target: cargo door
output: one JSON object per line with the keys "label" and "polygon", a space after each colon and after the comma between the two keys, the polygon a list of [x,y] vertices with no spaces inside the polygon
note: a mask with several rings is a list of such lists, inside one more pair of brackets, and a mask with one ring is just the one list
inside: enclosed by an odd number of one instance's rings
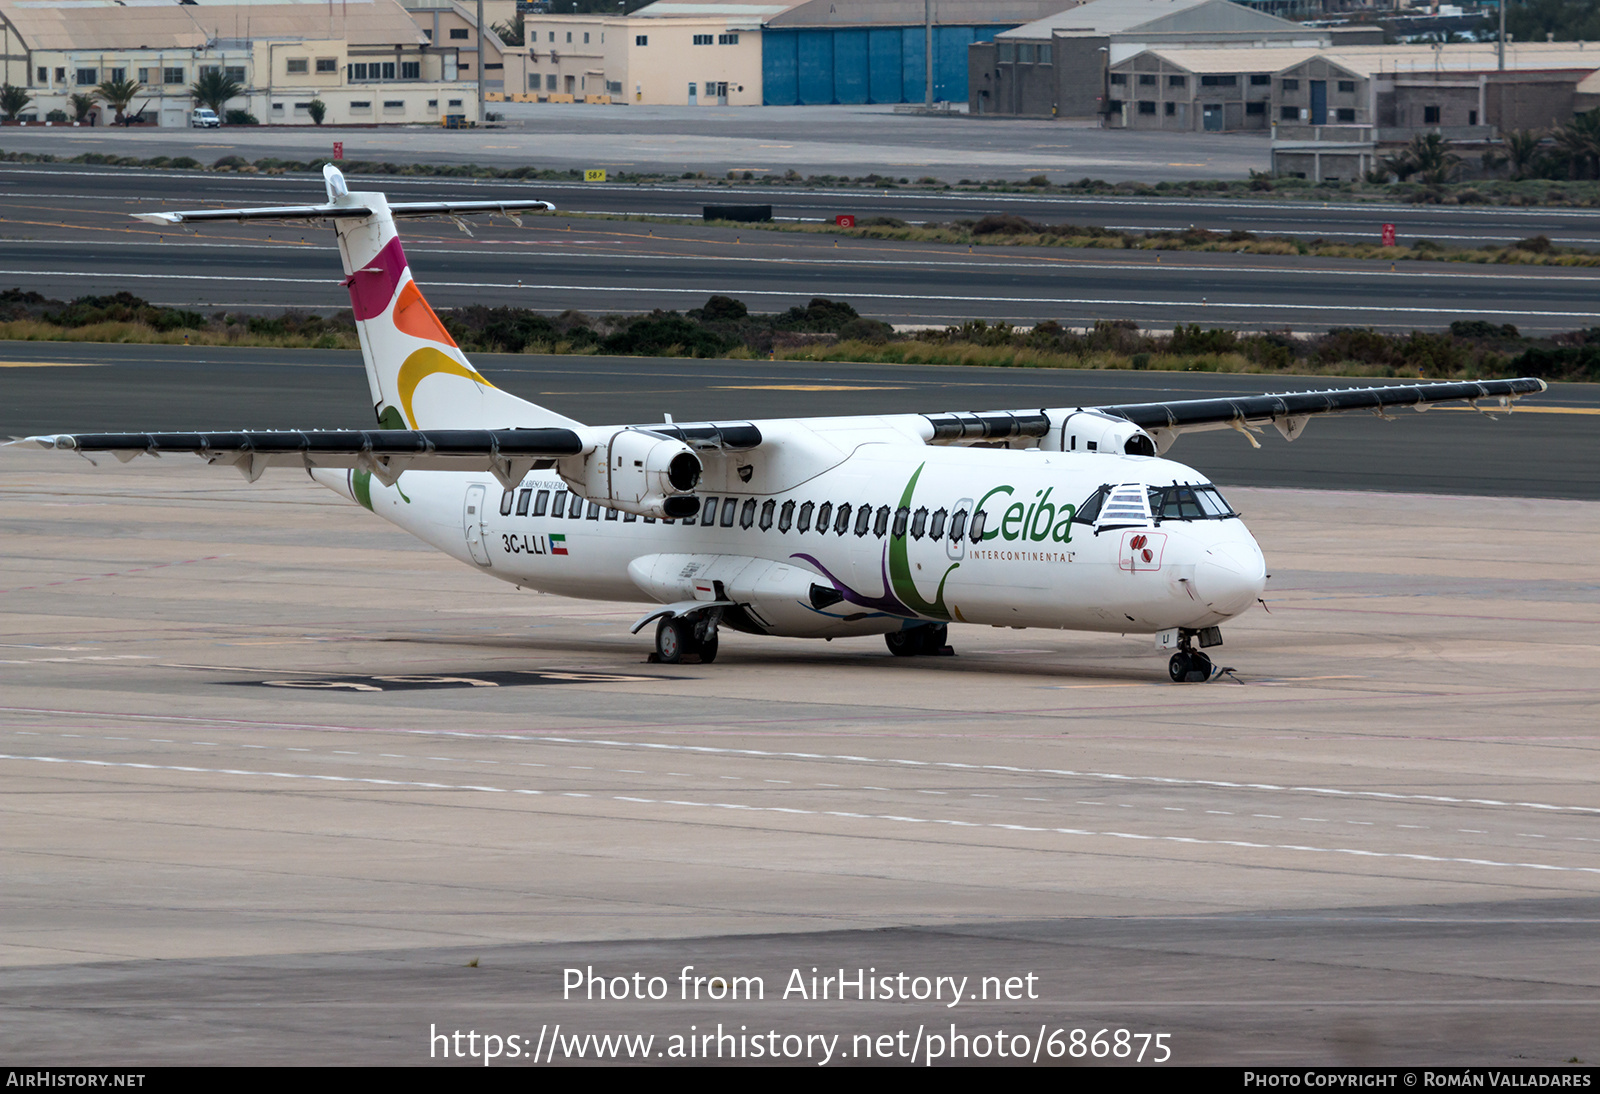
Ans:
{"label": "cargo door", "polygon": [[485,543],[486,528],[485,521],[487,515],[485,511],[486,487],[482,484],[473,484],[467,488],[464,505],[463,524],[465,538],[473,560],[479,564],[486,567],[490,565],[490,559]]}

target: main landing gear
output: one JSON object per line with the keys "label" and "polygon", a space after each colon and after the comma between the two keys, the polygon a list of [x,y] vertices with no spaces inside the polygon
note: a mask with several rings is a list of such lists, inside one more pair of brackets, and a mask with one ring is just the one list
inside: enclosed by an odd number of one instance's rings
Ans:
{"label": "main landing gear", "polygon": [[720,610],[698,617],[665,617],[660,620],[656,634],[656,650],[651,659],[659,663],[678,664],[687,656],[696,656],[702,664],[712,663],[717,655],[719,643],[717,625]]}
{"label": "main landing gear", "polygon": [[1169,676],[1174,683],[1193,682],[1207,682],[1214,674],[1213,663],[1209,656],[1194,647],[1197,638],[1202,646],[1220,645],[1222,641],[1219,628],[1212,627],[1199,631],[1179,630],[1179,651],[1173,654],[1169,662]]}
{"label": "main landing gear", "polygon": [[899,657],[922,656],[951,656],[955,653],[947,643],[948,628],[945,624],[914,627],[885,634],[886,644],[891,653]]}

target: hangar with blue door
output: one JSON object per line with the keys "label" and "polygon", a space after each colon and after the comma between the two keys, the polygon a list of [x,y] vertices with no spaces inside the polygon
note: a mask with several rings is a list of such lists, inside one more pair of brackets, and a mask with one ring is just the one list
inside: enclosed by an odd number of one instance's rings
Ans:
{"label": "hangar with blue door", "polygon": [[[659,0],[634,14],[639,17],[725,16],[732,23],[744,17],[762,35],[762,104],[771,106],[916,103],[925,101],[928,81],[927,14],[926,0],[807,0],[792,4],[762,0]],[[1080,0],[932,0],[933,101],[964,102],[968,99],[968,50],[974,42],[989,42],[999,33],[1072,7]]]}

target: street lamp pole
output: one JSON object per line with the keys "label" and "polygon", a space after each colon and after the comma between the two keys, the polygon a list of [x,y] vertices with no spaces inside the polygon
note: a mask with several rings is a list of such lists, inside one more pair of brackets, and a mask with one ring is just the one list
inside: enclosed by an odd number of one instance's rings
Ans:
{"label": "street lamp pole", "polygon": [[934,74],[933,69],[933,0],[925,0],[925,107],[931,109],[934,100],[933,89]]}
{"label": "street lamp pole", "polygon": [[484,101],[485,87],[485,61],[486,52],[485,43],[484,0],[477,0],[476,7],[477,33],[477,43],[478,49],[476,61],[477,75],[477,122],[481,126],[486,122]]}

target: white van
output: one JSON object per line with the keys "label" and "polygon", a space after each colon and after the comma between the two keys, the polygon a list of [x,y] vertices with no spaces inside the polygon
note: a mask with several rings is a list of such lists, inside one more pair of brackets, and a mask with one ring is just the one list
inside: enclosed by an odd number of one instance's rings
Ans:
{"label": "white van", "polygon": [[209,108],[202,107],[194,110],[191,115],[190,127],[205,128],[221,127],[221,120],[215,112]]}

